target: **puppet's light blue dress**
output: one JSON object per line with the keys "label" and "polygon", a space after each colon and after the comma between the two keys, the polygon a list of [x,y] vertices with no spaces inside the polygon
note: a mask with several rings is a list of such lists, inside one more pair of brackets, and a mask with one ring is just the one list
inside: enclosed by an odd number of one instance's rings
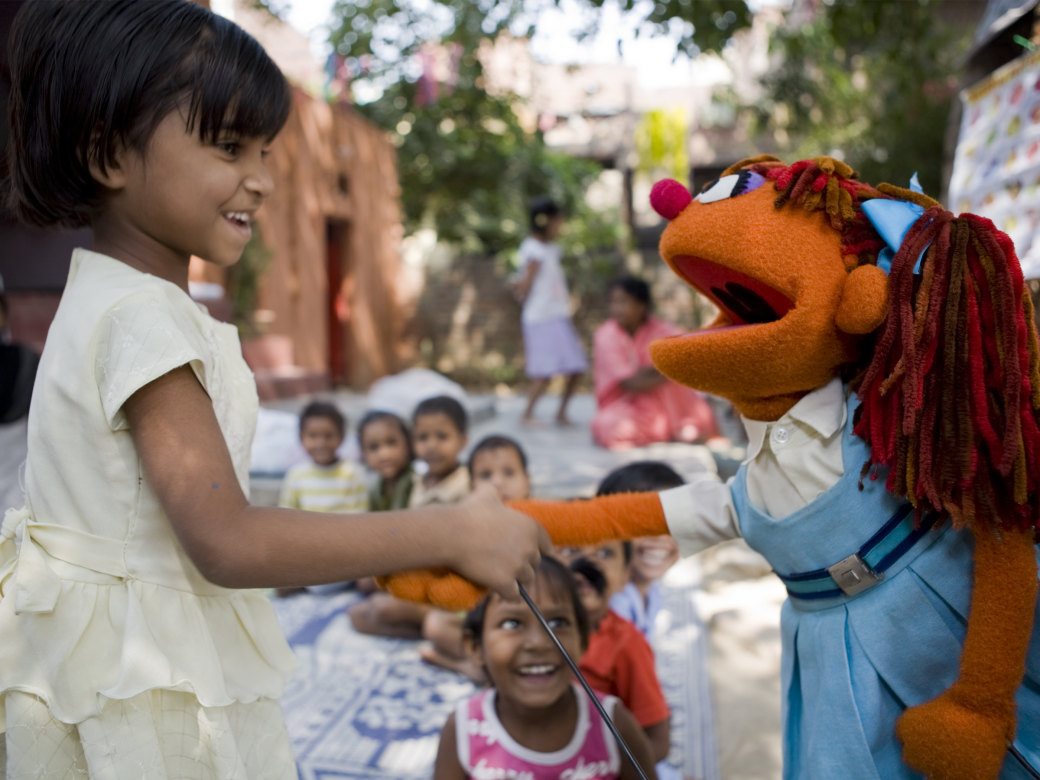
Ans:
{"label": "puppet's light blue dress", "polygon": [[[928,701],[942,693],[957,677],[971,595],[973,542],[969,533],[953,531],[948,522],[924,535],[887,570],[882,581],[858,595],[812,599],[788,598],[782,610],[783,668],[784,780],[904,780],[922,778],[901,761],[902,748],[895,735],[895,722],[905,708]],[[862,492],[858,485],[861,465],[868,459],[868,447],[852,434],[853,412],[859,401],[850,398],[842,445],[845,474],[832,489],[796,513],[778,521],[754,507],[748,498],[745,467],[740,470],[731,487],[743,537],[783,576],[825,569],[859,550],[905,503],[886,492],[884,471],[875,482],[865,478]],[[1024,684],[1019,690],[1016,747],[1035,767],[1040,768],[1040,630],[1034,629]],[[1030,777],[1010,754],[999,777],[1004,780]]]}

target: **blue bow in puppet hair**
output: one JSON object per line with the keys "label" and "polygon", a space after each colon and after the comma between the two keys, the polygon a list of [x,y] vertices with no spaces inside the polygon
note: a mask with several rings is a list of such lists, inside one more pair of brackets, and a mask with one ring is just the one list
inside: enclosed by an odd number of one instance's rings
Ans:
{"label": "blue bow in puppet hair", "polygon": [[[879,255],[877,265],[887,274],[891,272],[891,263],[894,255],[899,249],[908,230],[925,211],[922,207],[909,202],[894,200],[875,199],[862,203],[862,209],[873,226],[888,245]],[[916,173],[911,178],[910,189],[916,192],[923,192]],[[926,247],[921,253],[913,270],[916,275],[919,271]]]}

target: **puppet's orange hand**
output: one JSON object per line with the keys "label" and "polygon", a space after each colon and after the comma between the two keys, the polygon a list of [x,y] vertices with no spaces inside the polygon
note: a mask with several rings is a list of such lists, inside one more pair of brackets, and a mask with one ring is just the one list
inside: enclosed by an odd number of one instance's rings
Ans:
{"label": "puppet's orange hand", "polygon": [[485,590],[447,569],[430,569],[405,572],[376,578],[377,584],[392,595],[401,599],[435,606],[452,612],[469,611],[475,606],[485,594]]}
{"label": "puppet's orange hand", "polygon": [[[629,539],[637,537],[663,535],[669,533],[660,500],[656,492],[609,496],[583,501],[564,502],[536,501],[532,500],[509,502],[510,507],[533,518],[545,527],[556,545],[594,544],[610,539]],[[411,571],[377,578],[379,586],[398,598],[432,605],[452,611],[471,610],[485,593],[482,589],[447,569]]]}
{"label": "puppet's orange hand", "polygon": [[897,735],[904,745],[903,758],[908,765],[921,772],[930,780],[995,780],[999,774],[1015,729],[1015,717],[981,713],[964,706],[956,685],[932,701],[908,709],[897,722]]}
{"label": "puppet's orange hand", "polygon": [[907,710],[897,723],[897,734],[904,744],[904,758],[909,765],[925,774],[929,780],[996,780],[1015,729],[1015,694],[1023,678],[1038,591],[1037,572],[1032,531],[1003,530],[999,535],[977,522],[972,528],[975,541],[974,587],[959,677],[949,690],[930,702]]}

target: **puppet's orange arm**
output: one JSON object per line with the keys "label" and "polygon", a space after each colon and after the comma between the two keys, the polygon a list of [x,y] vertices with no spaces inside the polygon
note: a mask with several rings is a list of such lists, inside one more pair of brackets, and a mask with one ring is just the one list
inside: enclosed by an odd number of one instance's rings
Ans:
{"label": "puppet's orange arm", "polygon": [[910,766],[924,773],[931,780],[996,780],[1015,731],[1015,694],[1023,678],[1038,594],[1037,570],[1032,532],[1003,531],[999,540],[989,528],[977,527],[973,530],[976,542],[973,598],[958,680],[949,689],[931,702],[909,709],[897,723],[897,732],[904,745],[904,758]]}
{"label": "puppet's orange arm", "polygon": [[[511,507],[533,518],[545,527],[554,543],[560,545],[592,544],[611,539],[629,539],[637,537],[669,534],[660,499],[657,493],[635,493],[602,497],[584,501],[543,501],[529,500],[510,502]],[[468,581],[447,570],[422,570],[396,574],[378,579],[380,586],[398,598],[430,604],[453,611],[470,610],[483,595],[483,591]]]}
{"label": "puppet's orange arm", "polygon": [[638,537],[664,535],[669,533],[659,495],[652,492],[605,496],[585,501],[546,501],[528,500],[509,502],[510,507],[535,519],[546,529],[555,545],[572,545],[593,544],[610,539],[630,539]]}

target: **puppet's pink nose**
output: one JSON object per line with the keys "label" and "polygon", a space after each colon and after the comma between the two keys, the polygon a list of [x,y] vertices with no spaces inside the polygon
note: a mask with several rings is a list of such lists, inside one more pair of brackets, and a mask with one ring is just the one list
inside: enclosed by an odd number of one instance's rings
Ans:
{"label": "puppet's pink nose", "polygon": [[664,218],[670,221],[676,218],[692,200],[690,192],[679,182],[672,179],[666,179],[657,182],[652,188],[650,196],[650,202],[653,209]]}

